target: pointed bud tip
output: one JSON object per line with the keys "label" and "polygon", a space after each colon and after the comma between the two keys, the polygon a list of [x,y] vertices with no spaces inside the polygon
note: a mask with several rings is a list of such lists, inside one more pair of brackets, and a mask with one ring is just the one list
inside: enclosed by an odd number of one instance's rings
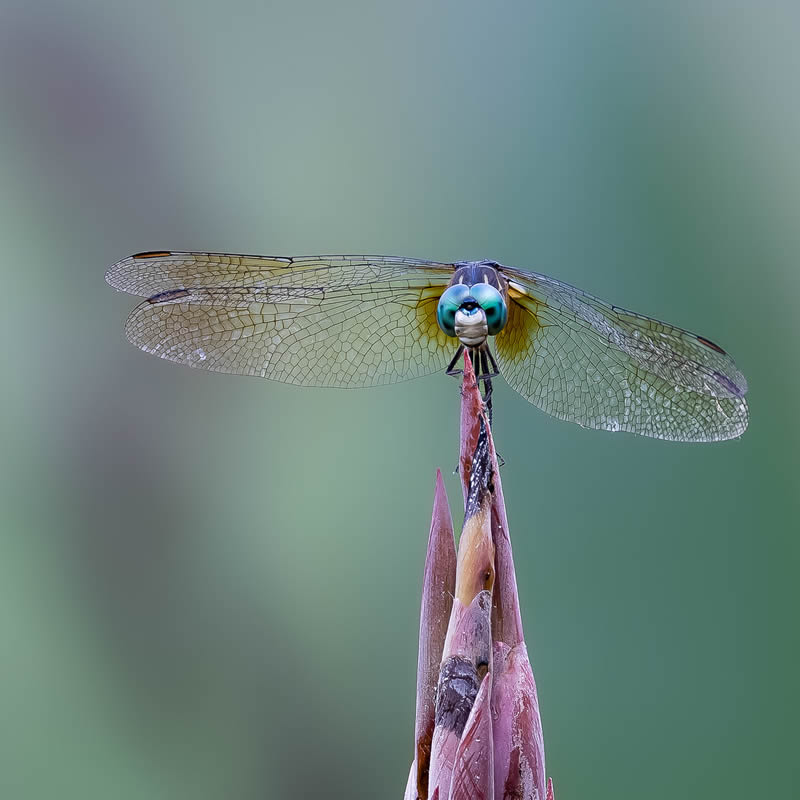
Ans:
{"label": "pointed bud tip", "polygon": [[449,514],[449,506],[447,494],[441,470],[437,468],[436,475],[434,498],[434,514],[443,508],[447,509]]}
{"label": "pointed bud tip", "polygon": [[433,506],[426,564],[435,556],[439,558],[444,558],[446,566],[442,567],[445,571],[451,572],[450,561],[453,562],[452,572],[455,570],[455,540],[453,523],[448,498],[441,471],[437,469]]}
{"label": "pointed bud tip", "polygon": [[465,380],[474,380],[475,378],[474,368],[471,361],[468,350],[464,349],[464,376]]}

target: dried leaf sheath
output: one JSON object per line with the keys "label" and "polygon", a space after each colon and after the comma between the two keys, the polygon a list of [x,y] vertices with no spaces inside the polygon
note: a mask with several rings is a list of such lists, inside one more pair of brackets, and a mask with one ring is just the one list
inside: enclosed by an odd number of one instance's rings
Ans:
{"label": "dried leaf sheath", "polygon": [[434,724],[434,707],[440,664],[452,605],[456,572],[456,556],[453,525],[441,472],[437,470],[433,510],[423,582],[423,592],[420,621],[415,737],[415,758],[413,784],[418,796],[423,797],[427,789]]}

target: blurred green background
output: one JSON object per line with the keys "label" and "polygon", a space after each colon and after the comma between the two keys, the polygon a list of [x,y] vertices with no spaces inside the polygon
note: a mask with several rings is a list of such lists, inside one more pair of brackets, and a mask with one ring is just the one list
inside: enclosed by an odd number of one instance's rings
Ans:
{"label": "blurred green background", "polygon": [[444,260],[488,258],[548,273],[621,305],[697,330],[731,350],[750,383],[751,427],[741,441],[694,447],[588,431],[546,417],[501,383],[496,390],[496,425],[527,636],[539,689],[550,773],[559,799],[798,797],[798,526],[800,207],[799,7],[793,2],[368,3],[4,2],[0,6],[0,239],[3,315],[0,795],[4,798],[400,798],[411,757],[419,593],[436,466],[444,470],[458,521],[458,383],[442,376],[360,392],[312,390],[185,369],[142,354],[124,342],[123,322],[134,301],[102,282],[107,264],[143,249],[203,249],[254,253],[377,252]]}

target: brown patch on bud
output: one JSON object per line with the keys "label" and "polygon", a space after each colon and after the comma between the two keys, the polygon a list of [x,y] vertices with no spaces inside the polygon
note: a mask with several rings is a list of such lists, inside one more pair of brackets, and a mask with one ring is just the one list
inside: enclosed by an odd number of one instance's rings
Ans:
{"label": "brown patch on bud", "polygon": [[476,514],[465,521],[459,544],[455,595],[464,606],[469,606],[479,592],[493,590],[495,576],[495,568],[494,564],[495,550],[491,534],[491,513],[489,504],[485,503]]}

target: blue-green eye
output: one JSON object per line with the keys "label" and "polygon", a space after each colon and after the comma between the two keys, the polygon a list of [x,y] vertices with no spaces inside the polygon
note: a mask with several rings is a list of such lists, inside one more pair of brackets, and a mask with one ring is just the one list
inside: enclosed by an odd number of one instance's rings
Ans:
{"label": "blue-green eye", "polygon": [[465,299],[469,294],[469,288],[462,284],[457,284],[448,288],[440,298],[437,309],[437,321],[440,327],[448,336],[455,337],[455,314]]}
{"label": "blue-green eye", "polygon": [[469,292],[485,312],[486,316],[488,331],[490,335],[496,335],[505,327],[508,315],[507,306],[499,291],[487,283],[481,283],[470,287]]}

